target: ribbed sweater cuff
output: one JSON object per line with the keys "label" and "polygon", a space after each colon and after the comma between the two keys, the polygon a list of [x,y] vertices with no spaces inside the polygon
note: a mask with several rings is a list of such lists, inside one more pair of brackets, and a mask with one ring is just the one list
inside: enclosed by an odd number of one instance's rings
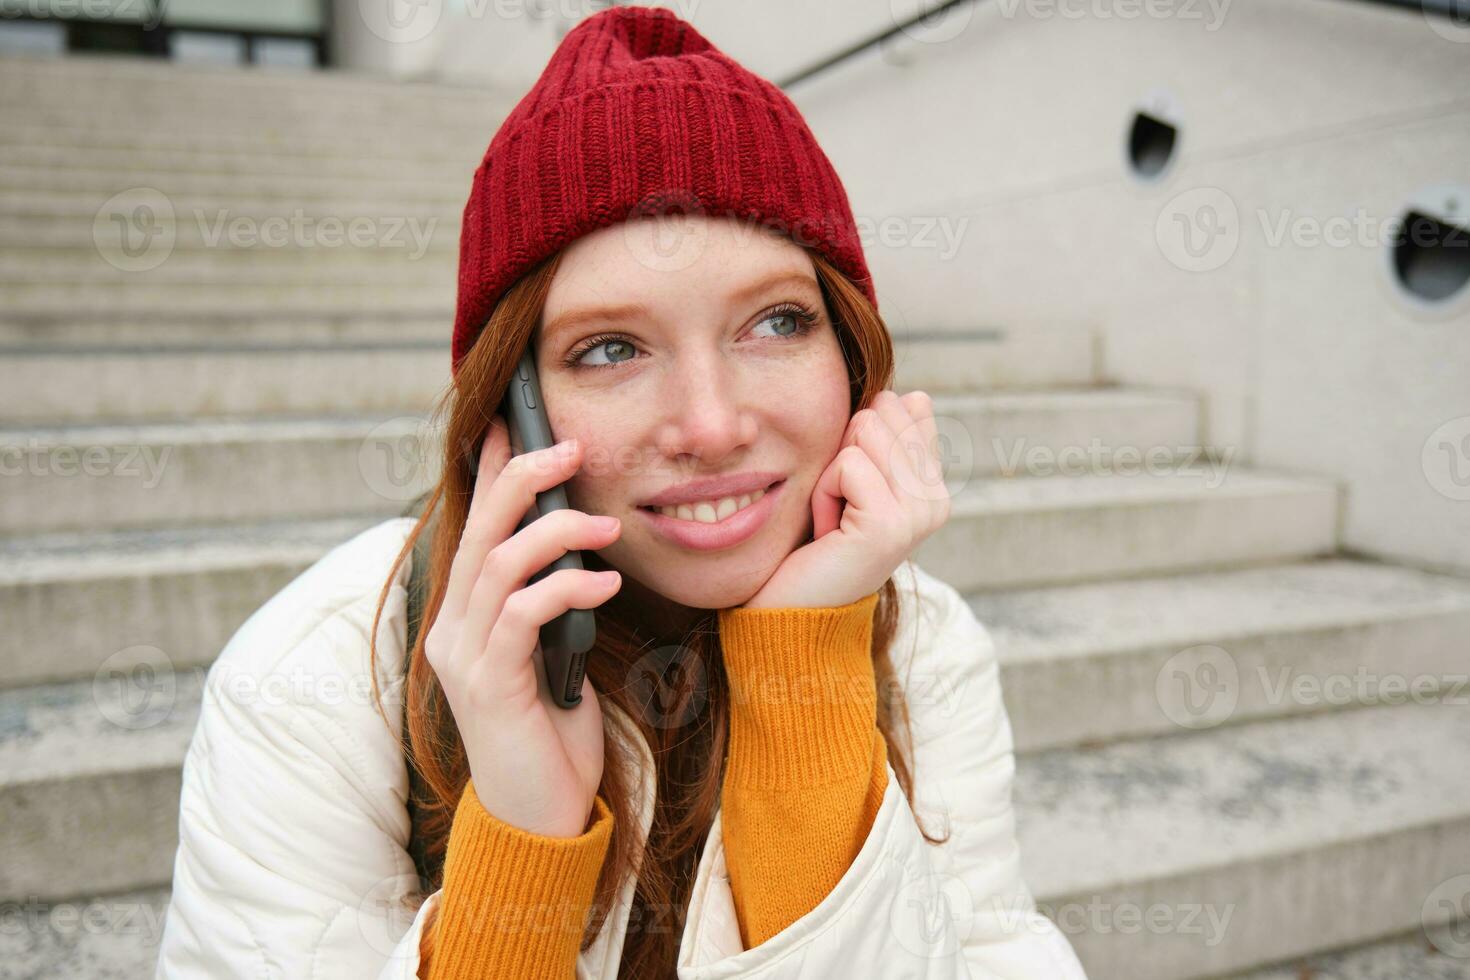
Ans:
{"label": "ribbed sweater cuff", "polygon": [[875,592],[844,606],[805,608],[736,608],[720,610],[718,616],[724,663],[731,690],[731,729],[726,780],[737,786],[775,790],[825,785],[870,772],[876,717],[876,687],[871,650],[872,622],[879,595]]}
{"label": "ribbed sweater cuff", "polygon": [[577,838],[559,838],[531,833],[500,820],[482,806],[470,780],[466,785],[452,821],[445,861],[444,894],[437,922],[430,977],[554,978],[562,980],[573,975],[581,939],[614,824],[613,812],[601,796],[596,796],[588,828]]}

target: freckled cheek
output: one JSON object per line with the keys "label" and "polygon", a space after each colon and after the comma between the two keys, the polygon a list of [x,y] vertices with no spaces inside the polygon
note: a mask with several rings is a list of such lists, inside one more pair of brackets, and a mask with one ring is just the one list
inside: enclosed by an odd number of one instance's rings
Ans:
{"label": "freckled cheek", "polygon": [[774,386],[765,400],[765,404],[776,425],[790,434],[793,441],[814,451],[830,449],[835,454],[849,417],[850,399],[846,374],[834,377],[828,371],[817,375],[809,373],[791,383]]}

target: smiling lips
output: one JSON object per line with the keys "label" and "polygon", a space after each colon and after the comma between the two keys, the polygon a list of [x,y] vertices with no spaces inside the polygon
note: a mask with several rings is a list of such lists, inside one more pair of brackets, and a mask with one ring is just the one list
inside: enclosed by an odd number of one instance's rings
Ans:
{"label": "smiling lips", "polygon": [[640,506],[637,511],[646,515],[654,530],[680,546],[697,550],[717,550],[731,547],[751,537],[768,519],[785,484],[784,478],[768,487],[737,496],[660,507]]}
{"label": "smiling lips", "polygon": [[743,494],[737,497],[729,496],[715,500],[701,501],[690,504],[668,505],[656,508],[664,516],[677,519],[712,524],[722,520],[760,500],[766,491],[762,488],[751,493]]}

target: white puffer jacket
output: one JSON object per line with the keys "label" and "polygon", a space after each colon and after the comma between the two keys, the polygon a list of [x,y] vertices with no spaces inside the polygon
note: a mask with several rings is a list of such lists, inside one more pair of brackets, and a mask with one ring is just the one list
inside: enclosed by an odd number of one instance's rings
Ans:
{"label": "white puffer jacket", "polygon": [[[158,978],[413,979],[419,966],[419,937],[427,913],[442,891],[423,897],[409,851],[408,775],[400,744],[408,564],[399,570],[380,623],[378,681],[388,716],[385,722],[372,697],[368,668],[368,636],[381,586],[414,521],[397,517],[365,530],[329,552],[262,606],[241,626],[208,672],[205,698],[184,766],[178,848],[157,974]],[[888,787],[867,840],[845,875],[817,907],[753,950],[742,948],[717,815],[702,853],[682,935],[678,966],[680,980],[747,978],[822,980],[833,977],[1086,980],[1070,945],[1050,920],[1039,914],[1021,876],[1010,798],[1014,759],[991,638],[956,591],[908,561],[897,572],[903,602],[893,655],[898,677],[905,679],[915,737],[916,806],[931,832],[952,834],[943,846],[926,843],[890,766]],[[576,980],[616,978],[635,883],[629,879],[594,944],[578,959]],[[642,820],[645,834],[653,811],[653,760],[645,741],[623,714],[604,700],[607,734],[643,757]]]}

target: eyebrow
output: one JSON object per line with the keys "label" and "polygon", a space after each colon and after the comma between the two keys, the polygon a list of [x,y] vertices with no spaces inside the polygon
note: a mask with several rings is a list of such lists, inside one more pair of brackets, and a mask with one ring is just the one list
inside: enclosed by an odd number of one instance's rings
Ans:
{"label": "eyebrow", "polygon": [[[613,306],[573,309],[562,314],[546,325],[539,336],[543,342],[564,330],[569,330],[585,323],[614,321],[651,316],[649,309],[641,302]],[[814,277],[809,274],[786,270],[748,284],[730,294],[731,302],[742,302],[780,286],[801,285],[814,289],[819,287]]]}

